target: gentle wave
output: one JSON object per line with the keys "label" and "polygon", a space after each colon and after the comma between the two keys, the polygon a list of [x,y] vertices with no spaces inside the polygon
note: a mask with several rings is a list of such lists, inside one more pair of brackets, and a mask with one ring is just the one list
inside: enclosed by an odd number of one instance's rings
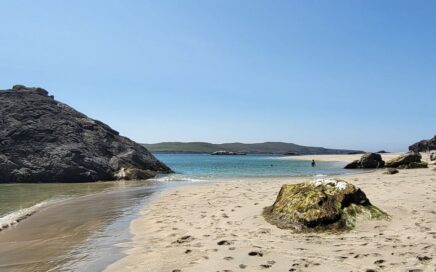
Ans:
{"label": "gentle wave", "polygon": [[193,178],[185,176],[179,175],[166,175],[168,176],[164,176],[153,178],[152,180],[160,182],[171,182],[175,181],[190,182],[204,182],[209,180],[207,178],[201,179],[203,178]]}
{"label": "gentle wave", "polygon": [[4,230],[10,227],[31,216],[42,209],[47,206],[63,200],[64,199],[52,199],[44,201],[43,201],[34,205],[30,207],[21,209],[7,214],[1,217],[0,218],[0,231]]}

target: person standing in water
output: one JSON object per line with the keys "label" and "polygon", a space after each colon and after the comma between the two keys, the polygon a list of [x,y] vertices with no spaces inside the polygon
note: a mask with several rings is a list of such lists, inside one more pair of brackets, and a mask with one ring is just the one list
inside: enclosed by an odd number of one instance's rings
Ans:
{"label": "person standing in water", "polygon": [[311,166],[313,167],[317,166],[316,165],[315,161],[313,160],[312,159]]}

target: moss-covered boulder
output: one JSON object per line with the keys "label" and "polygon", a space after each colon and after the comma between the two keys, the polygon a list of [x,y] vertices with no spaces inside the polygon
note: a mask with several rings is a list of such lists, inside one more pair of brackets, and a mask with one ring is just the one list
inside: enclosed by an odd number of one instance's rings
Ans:
{"label": "moss-covered boulder", "polygon": [[355,225],[356,221],[358,215],[363,215],[369,218],[388,218],[387,214],[378,208],[372,205],[364,192],[350,183],[341,180],[329,179],[318,179],[314,181],[296,184],[289,184],[283,185],[274,204],[264,209],[264,216],[268,222],[282,228],[289,228],[297,231],[346,230],[352,229]]}

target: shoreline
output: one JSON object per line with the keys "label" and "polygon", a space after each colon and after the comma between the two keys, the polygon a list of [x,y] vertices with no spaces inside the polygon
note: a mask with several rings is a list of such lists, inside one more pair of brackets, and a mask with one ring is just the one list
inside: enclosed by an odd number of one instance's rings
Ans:
{"label": "shoreline", "polygon": [[[155,185],[126,185],[122,182],[115,184],[102,184],[106,187],[113,186],[106,190],[99,191],[84,195],[72,196],[56,201],[52,201],[23,220],[14,224],[0,232],[0,270],[11,271],[46,271],[55,269],[79,271],[93,270],[101,271],[106,266],[124,256],[120,248],[114,246],[114,244],[130,240],[129,225],[136,215],[154,194],[163,190],[163,186],[159,184]],[[95,248],[100,248],[96,252]]]}
{"label": "shoreline", "polygon": [[[436,215],[432,208],[436,203],[435,191],[432,187],[436,179],[431,165],[429,169],[400,170],[398,175],[383,175],[383,169],[336,176],[350,181],[364,190],[371,202],[391,215],[391,221],[359,221],[355,229],[342,235],[322,234],[294,234],[288,230],[279,229],[267,223],[261,215],[264,207],[272,204],[282,184],[307,180],[302,177],[276,178],[260,178],[247,182],[218,182],[203,184],[192,184],[179,188],[167,190],[156,195],[151,202],[140,210],[139,216],[130,223],[130,231],[133,237],[131,241],[118,245],[125,249],[125,257],[108,266],[104,271],[144,271],[144,267],[152,271],[259,271],[308,271],[343,270],[388,269],[396,271],[407,269],[427,269],[436,265]],[[249,256],[248,252],[262,252],[262,257]]]}
{"label": "shoreline", "polygon": [[[121,241],[116,237],[125,230],[130,236],[129,225],[136,216],[131,216],[123,228],[116,231],[107,232],[108,237],[115,237],[112,242],[112,249],[108,249],[109,239],[105,241],[99,238],[107,231],[98,230],[103,225],[110,228],[113,223],[104,223],[105,218],[101,223],[98,215],[104,211],[96,211],[95,218],[82,219],[87,217],[75,207],[88,199],[96,198],[105,201],[100,198],[113,193],[119,189],[129,190],[134,188],[145,181],[133,182],[121,182],[74,183],[26,184],[7,184],[8,191],[18,192],[22,195],[10,195],[19,200],[36,188],[43,191],[45,195],[38,195],[36,204],[3,214],[0,221],[5,224],[0,224],[0,242],[1,248],[0,267],[9,271],[42,271],[46,269],[65,267],[71,267],[77,270],[81,267],[93,268],[93,270],[100,270],[124,256],[122,248],[114,246]],[[145,182],[150,185],[159,187],[158,191],[164,191],[172,188],[186,185],[191,186],[202,186],[218,182],[243,183],[263,181],[265,177],[216,177],[191,183],[184,181],[172,182],[170,178],[168,183],[157,178]],[[97,244],[104,247],[107,257],[99,256],[95,257],[89,249]],[[76,254],[87,256],[85,261],[76,261]],[[268,177],[268,180],[283,180],[283,176]],[[58,250],[49,250],[45,252],[38,248],[58,248]],[[308,177],[308,174],[300,174],[296,178]],[[146,205],[142,204],[138,206],[138,212]],[[42,230],[35,234],[36,227]],[[26,247],[18,253],[19,248]],[[96,206],[98,201],[90,205]],[[86,228],[86,234],[81,230]],[[155,192],[151,197],[155,199]],[[56,194],[61,193],[61,198]],[[122,241],[128,241],[128,237]],[[39,241],[35,244],[31,241]],[[26,203],[31,203],[32,199]],[[93,234],[97,234],[96,239]],[[58,223],[54,222],[54,218]]]}

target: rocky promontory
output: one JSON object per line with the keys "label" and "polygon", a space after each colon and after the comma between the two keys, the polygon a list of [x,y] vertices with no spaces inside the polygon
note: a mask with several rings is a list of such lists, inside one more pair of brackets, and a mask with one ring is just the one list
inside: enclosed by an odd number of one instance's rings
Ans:
{"label": "rocky promontory", "polygon": [[132,179],[145,179],[153,177],[159,173],[170,173],[171,169],[154,157],[146,148],[123,136],[102,122],[90,118],[67,105],[57,101],[42,88],[30,88],[20,85],[15,85],[12,89],[0,90],[0,183],[11,182],[86,182],[103,180]]}

